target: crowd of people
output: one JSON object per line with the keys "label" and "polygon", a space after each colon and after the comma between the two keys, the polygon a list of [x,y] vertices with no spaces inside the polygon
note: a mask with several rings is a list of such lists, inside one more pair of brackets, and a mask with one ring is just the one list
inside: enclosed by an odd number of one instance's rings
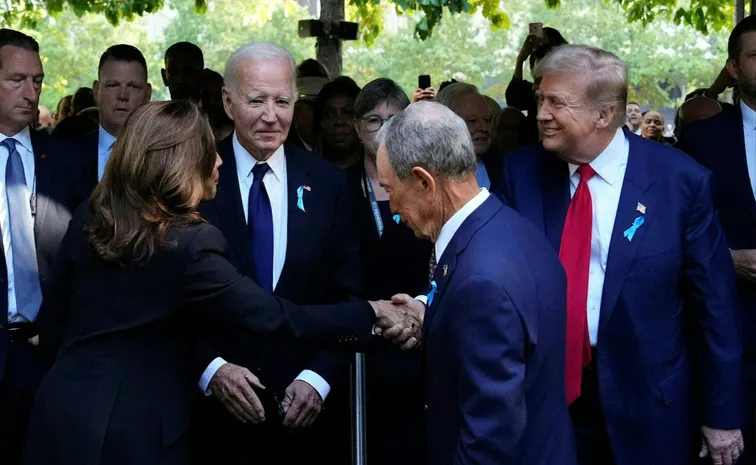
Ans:
{"label": "crowd of people", "polygon": [[[229,57],[223,74],[205,67],[201,48],[185,41],[169,47],[161,74],[172,100],[154,103],[145,58],[137,48],[121,43],[103,52],[94,84],[62,99],[53,113],[39,105],[44,72],[37,42],[21,32],[0,28],[0,174],[1,283],[6,284],[5,315],[0,321],[0,463],[36,465],[236,464],[350,464],[354,431],[351,383],[355,351],[366,353],[367,459],[370,464],[672,465],[756,463],[756,337],[756,186],[756,15],[739,22],[730,35],[727,64],[711,87],[691,93],[677,111],[674,135],[667,133],[662,113],[628,101],[627,66],[610,51],[570,43],[552,27],[525,39],[503,107],[469,83],[451,81],[407,93],[388,77],[359,87],[349,76],[333,77],[315,59],[296,64],[287,50],[270,43],[245,44]],[[732,87],[734,102],[717,100]],[[522,77],[527,62],[534,82]]]}

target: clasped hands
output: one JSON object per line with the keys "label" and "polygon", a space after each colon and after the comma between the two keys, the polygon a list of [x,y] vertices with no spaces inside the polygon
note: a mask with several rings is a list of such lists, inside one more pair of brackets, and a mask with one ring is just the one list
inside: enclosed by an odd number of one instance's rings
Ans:
{"label": "clasped hands", "polygon": [[398,345],[404,350],[409,350],[419,345],[421,341],[421,335],[425,309],[425,304],[405,294],[399,294],[392,297],[391,301],[370,302],[376,314],[376,323],[375,334],[383,337]]}

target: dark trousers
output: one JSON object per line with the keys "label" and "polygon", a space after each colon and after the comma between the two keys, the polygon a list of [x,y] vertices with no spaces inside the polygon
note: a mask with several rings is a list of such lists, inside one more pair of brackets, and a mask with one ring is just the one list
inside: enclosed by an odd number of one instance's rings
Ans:
{"label": "dark trousers", "polygon": [[605,424],[603,410],[601,406],[598,384],[598,374],[595,363],[596,355],[594,351],[591,364],[584,369],[581,388],[581,395],[569,408],[574,430],[576,447],[579,465],[616,465]]}
{"label": "dark trousers", "polygon": [[6,357],[4,370],[0,382],[0,463],[10,465],[16,465],[21,463],[21,457],[25,442],[31,409],[36,391],[44,375],[46,366],[37,350],[24,342],[8,342],[6,348]]}

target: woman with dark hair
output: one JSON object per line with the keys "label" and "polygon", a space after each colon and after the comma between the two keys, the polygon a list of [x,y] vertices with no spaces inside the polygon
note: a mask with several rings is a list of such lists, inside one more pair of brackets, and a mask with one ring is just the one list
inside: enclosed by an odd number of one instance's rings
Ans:
{"label": "woman with dark hair", "polygon": [[[358,204],[362,243],[361,247],[366,296],[370,298],[383,298],[399,293],[420,294],[428,284],[429,261],[432,244],[425,240],[418,239],[406,225],[396,220],[390,209],[389,197],[377,179],[376,157],[377,151],[376,136],[383,125],[409,104],[408,95],[391,79],[377,79],[366,85],[358,95],[354,103],[355,128],[364,148],[363,160],[347,170],[350,188]],[[422,465],[424,456],[422,447],[418,447],[424,440],[423,392],[421,378],[422,369],[420,353],[402,353],[378,342],[366,355],[368,426],[368,462],[372,465]]]}
{"label": "woman with dark hair", "polygon": [[[369,342],[376,315],[380,326],[391,326],[391,319],[416,326],[383,305],[375,305],[376,311],[364,302],[349,302],[335,306],[301,308],[267,294],[249,278],[242,277],[227,260],[227,245],[219,231],[203,221],[196,209],[201,200],[214,198],[220,162],[209,124],[197,106],[187,100],[146,104],[131,115],[88,205],[79,207],[63,240],[55,266],[44,286],[44,302],[37,321],[42,350],[58,356],[38,390],[30,423],[25,462],[29,465],[58,464],[97,465],[188,464],[188,429],[198,373],[192,362],[195,335],[211,322],[220,321],[243,325],[253,333],[281,331],[314,343],[340,345]],[[241,422],[263,422],[264,413],[258,400],[250,398],[248,408],[235,413]],[[246,380],[250,388],[265,389],[253,375]]]}
{"label": "woman with dark hair", "polygon": [[321,156],[331,161],[343,169],[358,163],[362,157],[362,148],[356,133],[354,123],[354,102],[360,91],[359,87],[351,78],[343,76],[335,79],[324,86],[320,92],[315,102],[313,122],[318,141],[316,152]]}

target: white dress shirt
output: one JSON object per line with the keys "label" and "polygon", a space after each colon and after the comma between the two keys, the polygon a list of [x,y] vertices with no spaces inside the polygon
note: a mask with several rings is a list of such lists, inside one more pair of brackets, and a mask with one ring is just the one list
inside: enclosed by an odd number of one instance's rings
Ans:
{"label": "white dress shirt", "polygon": [[[283,145],[264,162],[269,165],[269,169],[264,176],[263,181],[271,203],[274,240],[273,263],[273,286],[275,290],[285,263],[288,234],[288,191],[286,159]],[[243,148],[234,132],[232,139],[237,170],[237,175],[245,218],[248,219],[248,197],[254,178],[252,170],[258,162],[247,150]],[[310,370],[305,370],[295,379],[307,382],[317,391],[324,401],[328,395],[331,388],[328,382],[318,374]],[[200,388],[207,396],[213,392],[207,387],[215,373],[226,361],[219,356],[208,366],[202,376],[199,384]]]}
{"label": "white dress shirt", "polygon": [[[590,165],[596,173],[588,182],[588,187],[591,194],[593,216],[587,306],[588,327],[591,345],[597,346],[601,305],[609,249],[629,156],[629,143],[622,130],[618,129],[615,136],[607,147]],[[581,177],[577,172],[579,165],[569,164],[571,198],[575,193]]]}
{"label": "white dress shirt", "polygon": [[741,100],[740,105],[742,114],[745,148],[748,173],[751,185],[751,190],[756,197],[756,112],[747,105]]}
{"label": "white dress shirt", "polygon": [[[15,280],[13,264],[13,249],[11,241],[10,221],[5,181],[5,174],[9,153],[5,146],[0,146],[0,193],[0,229],[2,229],[2,238],[6,264],[8,289],[8,322],[15,323],[26,322],[25,318],[17,313],[17,309],[15,293]],[[35,163],[29,127],[12,137],[17,141],[16,148],[22,159],[26,183],[30,195],[35,194]],[[0,143],[9,137],[0,133]]]}
{"label": "white dress shirt", "polygon": [[[487,200],[490,195],[489,191],[485,188],[481,188],[479,193],[469,201],[461,208],[444,224],[434,245],[436,259],[440,261],[448,245],[458,230],[467,218],[479,207]],[[420,295],[414,298],[427,306],[428,296],[424,295]]]}
{"label": "white dress shirt", "polygon": [[111,155],[113,146],[116,142],[116,138],[108,132],[101,126],[99,126],[98,137],[98,181],[101,181],[103,176],[105,167]]}

